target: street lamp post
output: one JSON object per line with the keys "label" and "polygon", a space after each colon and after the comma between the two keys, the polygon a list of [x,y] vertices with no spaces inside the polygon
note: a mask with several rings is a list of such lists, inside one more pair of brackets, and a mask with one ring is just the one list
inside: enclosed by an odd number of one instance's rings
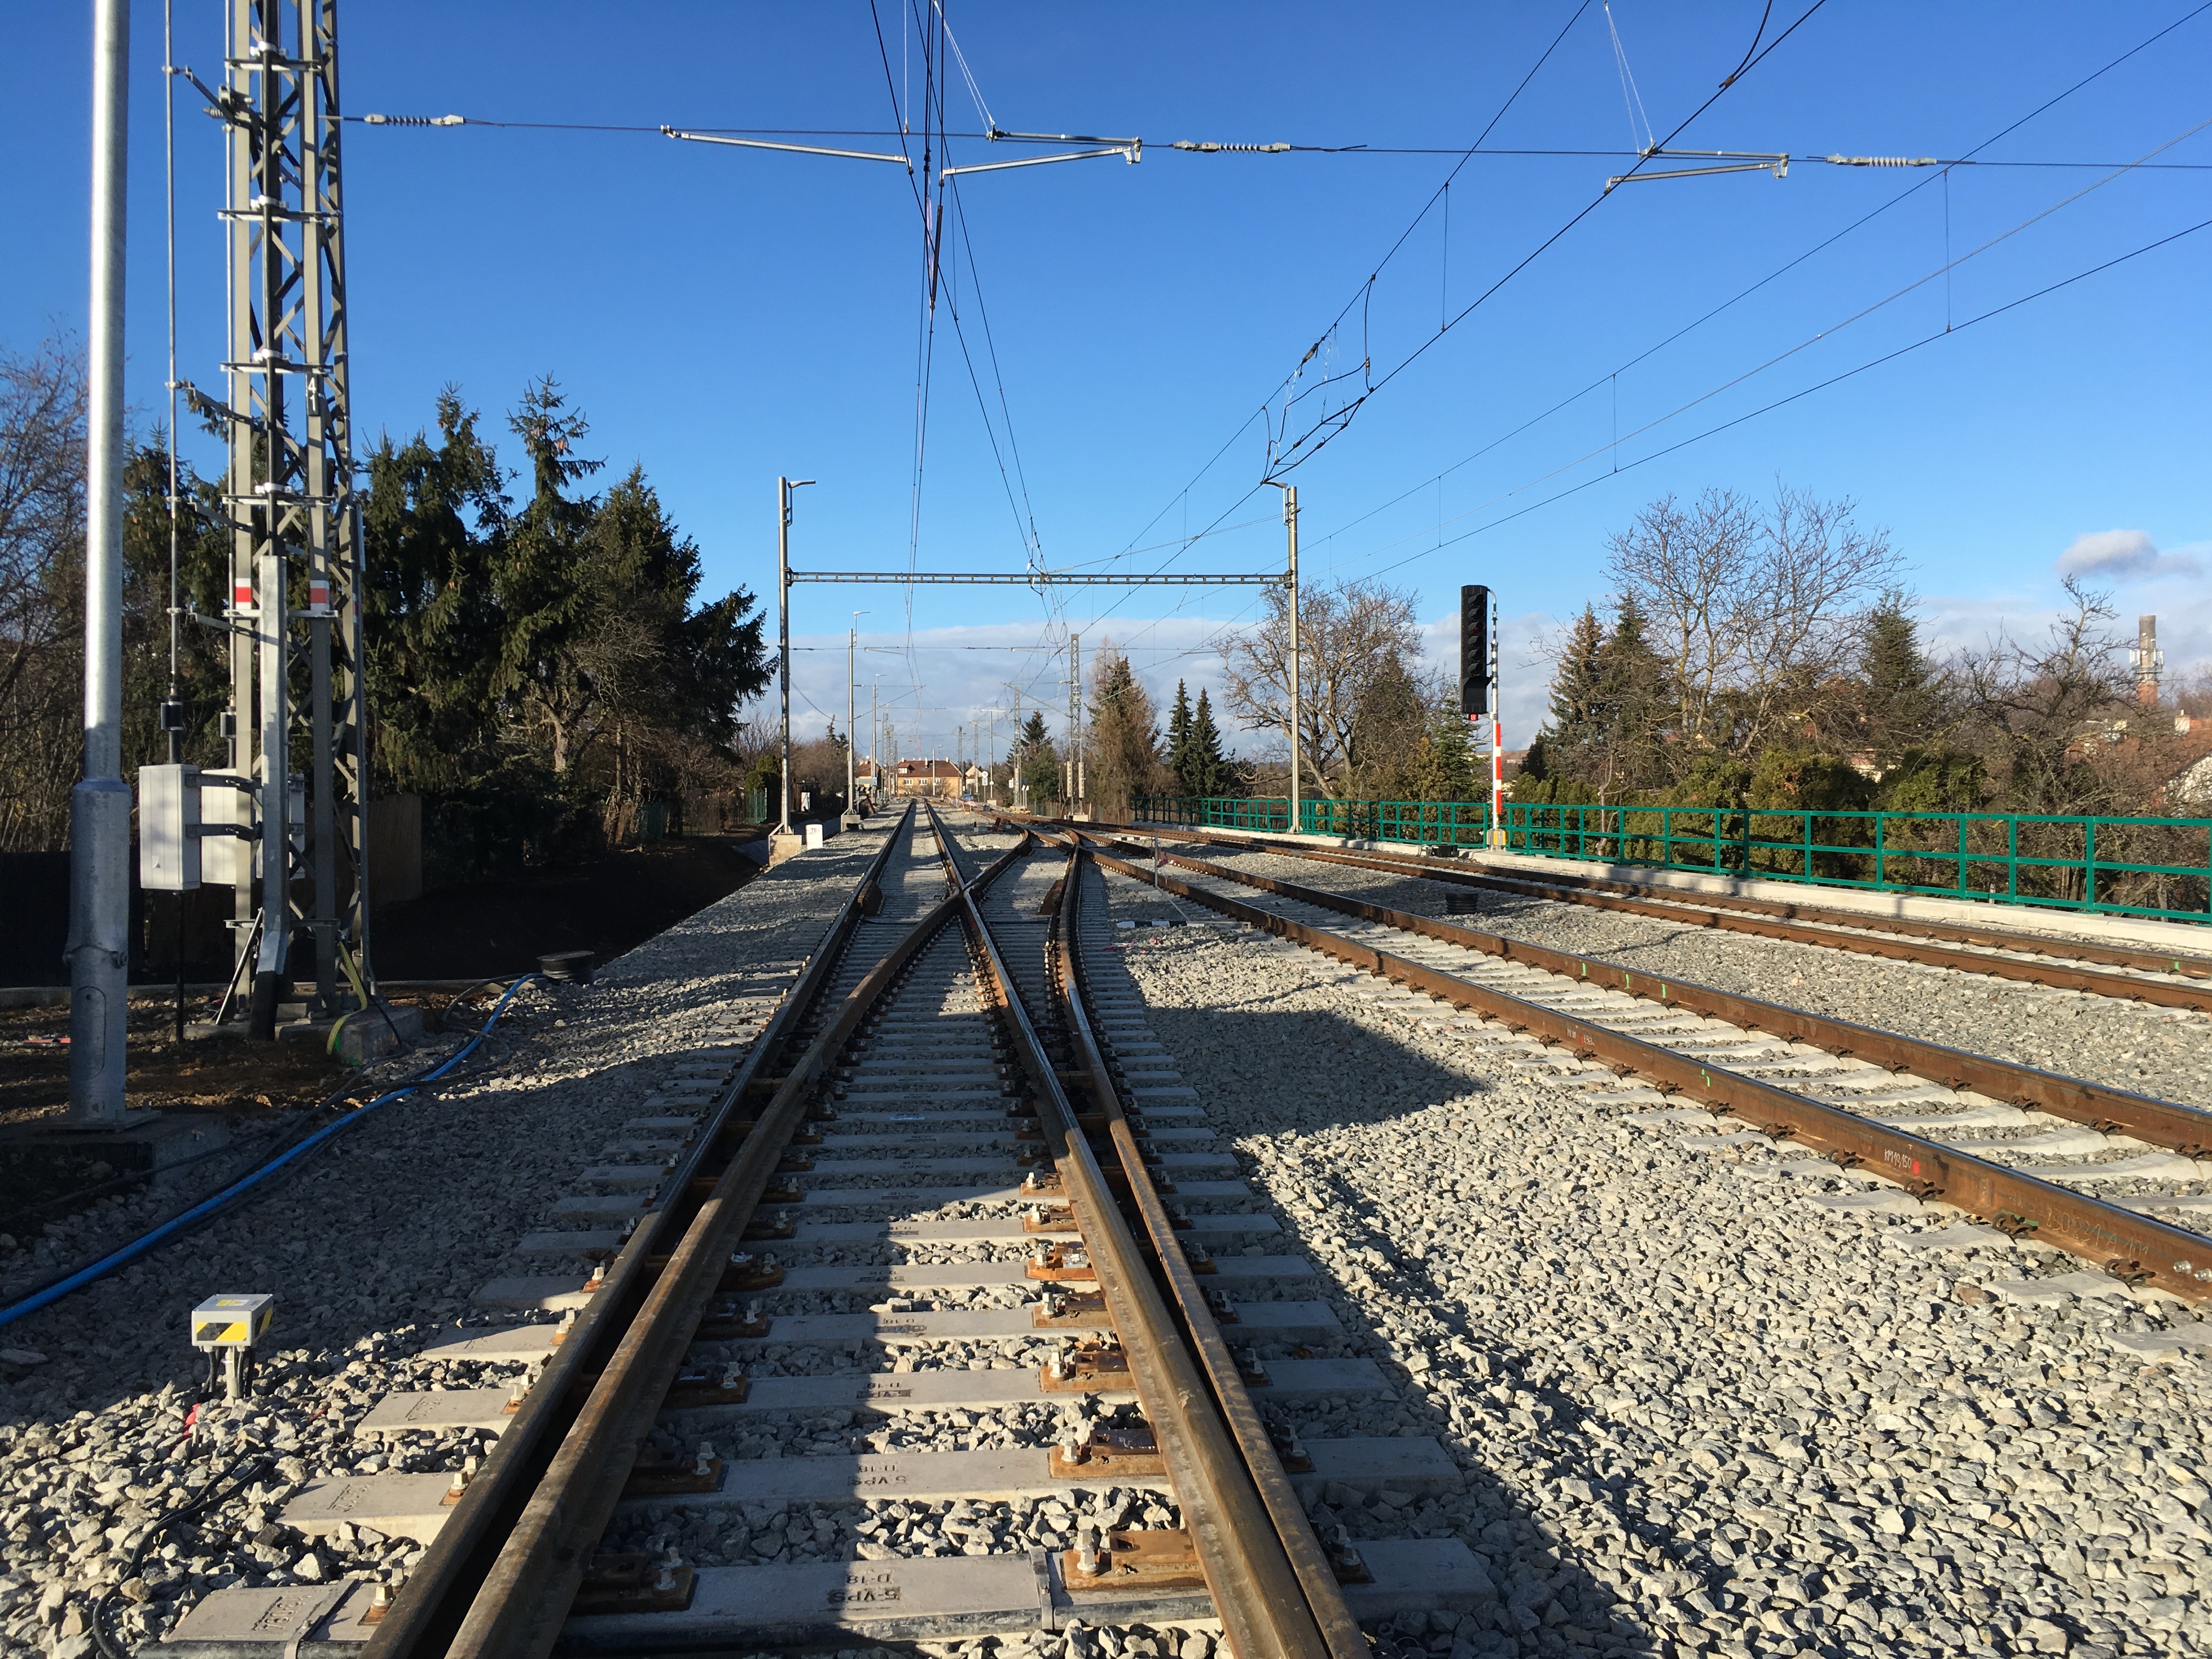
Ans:
{"label": "street lamp post", "polygon": [[781,715],[781,766],[778,835],[791,835],[791,738],[789,611],[790,577],[787,534],[792,522],[792,490],[814,483],[814,480],[793,480],[778,476],[778,544]]}

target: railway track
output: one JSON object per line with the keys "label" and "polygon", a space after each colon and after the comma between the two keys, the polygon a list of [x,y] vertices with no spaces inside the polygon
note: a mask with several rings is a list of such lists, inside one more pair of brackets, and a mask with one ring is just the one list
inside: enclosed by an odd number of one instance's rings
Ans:
{"label": "railway track", "polygon": [[[2129,1286],[2150,1286],[2193,1304],[2212,1299],[2212,1267],[2203,1223],[2212,1217],[2206,1181],[2212,1114],[1696,986],[1166,852],[1147,870],[1146,849],[1082,830],[1104,866],[1404,986],[1407,994],[1469,1012],[1468,1035],[1514,1042],[1530,1034],[1585,1060],[1702,1103],[1688,1109],[1655,1097],[1627,1120],[1639,1127],[1718,1127],[1705,1108],[1718,1108],[1753,1127],[1714,1140],[1735,1146],[1786,1139],[1819,1156],[1812,1169],[1856,1168],[2007,1231],[2067,1249]],[[2076,1189],[2106,1187],[2107,1200]]]}
{"label": "railway track", "polygon": [[1875,917],[1832,907],[1738,895],[1693,893],[1659,884],[1492,866],[1471,856],[1451,860],[1329,848],[1186,827],[1164,830],[1137,825],[1099,826],[1127,833],[1355,867],[1431,881],[1464,890],[1484,891],[1642,916],[1677,925],[1784,940],[2051,988],[2200,1012],[2212,1012],[2212,957],[1980,925],[1893,916]]}
{"label": "railway track", "polygon": [[[0,1573],[9,1637],[62,1641],[93,1516],[127,1553],[155,1489],[229,1493],[144,1567],[173,1656],[745,1652],[989,1637],[997,1655],[1316,1653],[1531,1659],[1558,1636],[1601,1653],[1814,1643],[1925,1626],[1945,1649],[2003,1650],[2007,1617],[2050,1614],[2081,1644],[2190,1626],[2202,1461],[2195,1391],[2212,1325],[2130,1291],[2203,1305],[2204,1182],[2126,1165],[2185,1158],[2203,1115],[2146,1096],[1838,1023],[1323,890],[1091,836],[1087,853],[916,818],[756,888],[744,902],[805,921],[747,951],[744,905],[592,998],[546,1006],[516,1069],[606,1079],[607,1097],[473,1247],[519,1259],[455,1272],[358,1340],[269,1358],[270,1382],[180,1456],[167,1396],[55,1419],[52,1459],[17,1441],[9,1539],[51,1577]],[[1132,933],[1178,906],[1247,925]],[[2065,1589],[2019,1577],[2060,1536]],[[2035,1237],[2076,1249],[2094,1273],[2017,1251]],[[1987,1228],[1919,1214],[1921,1196],[1971,1211]],[[1864,1228],[1792,1226],[1816,1202]],[[428,1206],[390,1227],[451,1225]]]}
{"label": "railway track", "polygon": [[[1459,1469],[1433,1439],[1300,1439],[1297,1402],[1388,1392],[1371,1362],[1295,1357],[1342,1338],[1304,1259],[1267,1252],[1277,1230],[1162,1062],[1102,927],[1085,921],[1085,856],[1047,854],[1030,835],[985,861],[932,813],[896,830],[742,1060],[631,1122],[585,1179],[606,1190],[554,1206],[576,1225],[531,1241],[571,1270],[488,1284],[475,1300],[525,1311],[526,1322],[452,1333],[432,1353],[500,1375],[495,1387],[386,1396],[360,1425],[364,1435],[471,1425],[497,1438],[480,1468],[311,1480],[274,1519],[304,1534],[416,1537],[425,1547],[398,1595],[365,1583],[210,1595],[161,1644],[179,1655],[341,1651],[383,1656],[663,1653],[1202,1622],[1229,1655],[1354,1659],[1370,1650],[1359,1621],[1477,1601],[1490,1587],[1465,1545],[1442,1535],[1352,1542],[1308,1510],[1326,1494],[1419,1497],[1457,1490]],[[1176,1651],[1212,1651],[1213,1638],[1183,1635]]]}

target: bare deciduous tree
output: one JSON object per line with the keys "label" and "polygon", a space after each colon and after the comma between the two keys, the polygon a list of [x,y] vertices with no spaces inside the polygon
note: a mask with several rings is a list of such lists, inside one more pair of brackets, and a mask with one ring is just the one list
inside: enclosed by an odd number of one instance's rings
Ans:
{"label": "bare deciduous tree", "polygon": [[2109,723],[2134,711],[2133,674],[2124,654],[2125,641],[2111,629],[2116,616],[2109,594],[2091,591],[2070,575],[2063,582],[2072,608],[2051,623],[2040,646],[2023,644],[2002,633],[1988,647],[1963,655],[1958,670],[1969,715],[1962,732],[2014,811],[2064,814],[2147,811],[2147,805],[2103,752],[2121,731]]}
{"label": "bare deciduous tree", "polygon": [[80,726],[76,717],[82,603],[75,586],[82,554],[86,385],[82,359],[65,344],[50,341],[28,356],[0,353],[0,849],[35,850],[60,846],[65,832],[68,794],[80,763]]}
{"label": "bare deciduous tree", "polygon": [[1702,753],[1753,755],[1818,709],[1859,653],[1867,611],[1897,580],[1901,562],[1883,530],[1861,530],[1849,499],[1826,502],[1782,485],[1763,514],[1734,491],[1710,489],[1687,507],[1668,495],[1646,507],[1631,527],[1611,539],[1606,573],[1617,594],[1634,597],[1644,617],[1650,643],[1667,664],[1677,704],[1673,724],[1685,767]]}
{"label": "bare deciduous tree", "polygon": [[[1346,785],[1352,739],[1363,698],[1394,664],[1419,659],[1419,628],[1411,595],[1376,583],[1347,582],[1302,592],[1300,618],[1301,757],[1304,781],[1330,799],[1339,799]],[[1224,705],[1243,729],[1276,732],[1287,746],[1291,732],[1288,595],[1280,588],[1268,588],[1266,614],[1256,627],[1230,637],[1224,647]]]}

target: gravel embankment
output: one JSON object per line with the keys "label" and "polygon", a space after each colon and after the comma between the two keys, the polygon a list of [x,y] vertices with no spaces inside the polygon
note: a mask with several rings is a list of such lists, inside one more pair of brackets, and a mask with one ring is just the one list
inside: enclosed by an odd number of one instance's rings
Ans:
{"label": "gravel embankment", "polygon": [[[143,1525],[264,1448],[276,1466],[237,1498],[173,1531],[125,1589],[119,1633],[133,1644],[161,1633],[206,1589],[400,1571],[420,1553],[407,1540],[349,1534],[315,1549],[272,1521],[299,1482],[347,1470],[453,1470],[478,1443],[471,1433],[412,1437],[395,1454],[351,1435],[374,1400],[392,1389],[491,1387],[520,1376],[522,1366],[415,1358],[438,1327],[486,1317],[470,1311],[470,1294],[494,1273],[532,1270],[507,1252],[557,1199],[586,1189],[577,1179],[655,1087],[684,1069],[734,1060],[758,1020],[746,996],[775,994],[811,951],[882,839],[869,830],[783,866],[602,969],[590,988],[532,986],[516,995],[490,1044],[435,1090],[381,1108],[262,1195],[113,1277],[0,1332],[0,1650],[70,1658],[94,1651],[86,1621],[91,1601],[119,1579]],[[204,1367],[189,1346],[185,1315],[208,1294],[267,1290],[276,1296],[276,1325],[262,1358],[259,1394],[243,1412],[206,1407],[187,1450],[183,1425]],[[64,1258],[128,1235],[112,1212],[71,1229],[57,1253]]]}
{"label": "gravel embankment", "polygon": [[[2212,1108],[2212,1016],[1869,957],[1838,950],[1686,926],[1631,915],[1485,891],[1480,914],[1447,918],[1470,927],[1822,1014],[2193,1105]],[[1208,861],[1443,919],[1448,895],[1466,890],[1395,874],[1276,854],[1188,849]]]}
{"label": "gravel embankment", "polygon": [[[1400,1650],[1467,1656],[1604,1653],[2071,1653],[2081,1659],[2203,1651],[2212,1541],[2203,1354],[2150,1365],[2107,1346],[2113,1333],[2173,1328],[2190,1315],[2118,1298],[2030,1306],[1986,1295],[1982,1285],[2080,1265],[2012,1247],[1947,1252],[1905,1248],[1955,1217],[1823,1212],[1808,1194],[1842,1183],[1786,1176],[1772,1146],[1705,1147],[1620,1121],[1636,1106],[1600,1101],[1614,1079],[1534,1046],[1519,1048],[1382,1013],[1339,963],[1238,929],[1148,929],[1127,956],[1157,1031],[1284,1219],[1363,1352],[1405,1379],[1395,1431],[1438,1436],[1470,1475],[1444,1522],[1487,1559],[1500,1593],[1495,1607],[1448,1630],[1395,1635]],[[1481,924],[1597,955],[1647,951],[1646,965],[1774,997],[1782,960],[1841,1012],[1936,1036],[2049,1029],[2075,1000],[1999,987],[1990,1013],[1942,1011],[1960,987],[1830,952],[1704,933],[1671,939],[1654,923],[1540,906],[1496,910]],[[2146,1068],[2202,1078],[2203,1044],[2192,1024],[2096,1004],[2110,1055],[2177,1035],[2197,1046]],[[1142,920],[1171,914],[1150,889],[1109,878],[1114,914]],[[1362,872],[1267,859],[1310,884],[1351,889]],[[1395,1515],[1346,1512],[1355,1533],[1401,1528]]]}

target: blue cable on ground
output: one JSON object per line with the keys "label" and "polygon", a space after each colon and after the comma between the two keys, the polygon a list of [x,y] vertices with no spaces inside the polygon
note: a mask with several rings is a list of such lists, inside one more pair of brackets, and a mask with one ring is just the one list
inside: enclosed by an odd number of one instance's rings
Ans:
{"label": "blue cable on ground", "polygon": [[532,973],[517,979],[501,995],[483,1027],[458,1051],[434,1067],[378,1096],[289,1148],[214,1195],[85,1267],[0,1310],[0,1327],[5,1327],[49,1305],[146,1255],[172,1237],[213,1215],[275,1172],[304,1157],[378,1107],[403,1097],[449,1073],[488,1036],[510,1000],[526,985],[544,977]]}

